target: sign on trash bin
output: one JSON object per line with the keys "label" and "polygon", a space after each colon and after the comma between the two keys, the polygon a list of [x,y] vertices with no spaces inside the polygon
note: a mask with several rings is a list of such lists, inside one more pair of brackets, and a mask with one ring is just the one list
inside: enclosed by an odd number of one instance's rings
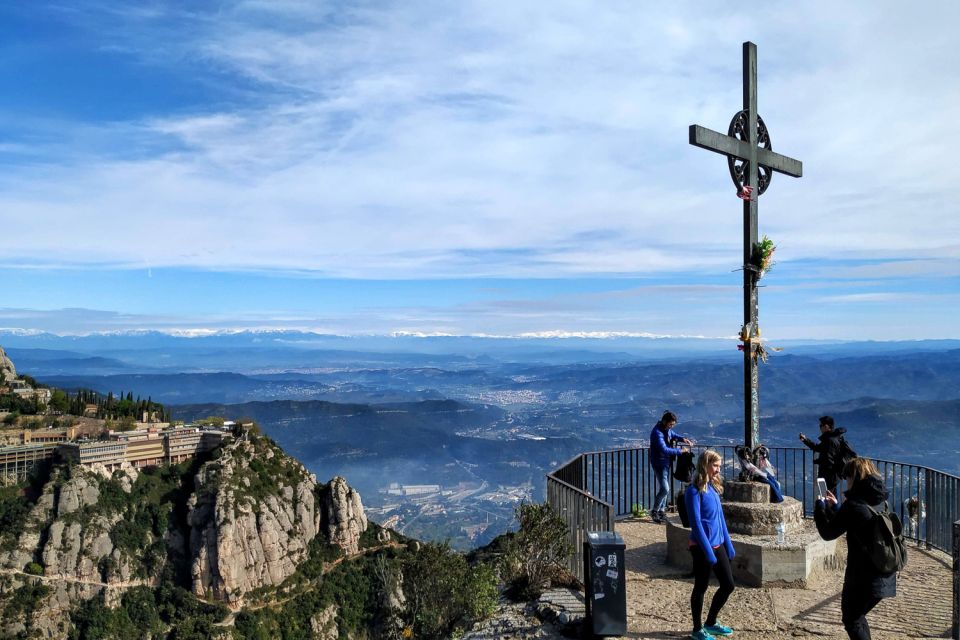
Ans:
{"label": "sign on trash bin", "polygon": [[584,543],[584,574],[587,623],[593,634],[601,636],[617,636],[626,634],[626,587],[624,561],[625,545],[621,537],[613,531],[589,532]]}

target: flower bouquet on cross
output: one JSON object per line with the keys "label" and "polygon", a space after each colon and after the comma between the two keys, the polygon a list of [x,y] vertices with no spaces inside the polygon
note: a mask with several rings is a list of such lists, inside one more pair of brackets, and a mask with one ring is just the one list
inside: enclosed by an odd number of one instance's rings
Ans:
{"label": "flower bouquet on cross", "polygon": [[777,247],[767,235],[763,235],[762,239],[753,245],[753,249],[751,259],[751,265],[758,274],[758,278],[762,278],[764,274],[774,266],[773,257]]}
{"label": "flower bouquet on cross", "polygon": [[739,337],[741,344],[737,345],[738,350],[743,352],[748,351],[755,362],[759,359],[762,363],[767,363],[769,355],[768,350],[776,352],[782,351],[781,347],[768,347],[762,342],[760,327],[752,325],[741,326]]}

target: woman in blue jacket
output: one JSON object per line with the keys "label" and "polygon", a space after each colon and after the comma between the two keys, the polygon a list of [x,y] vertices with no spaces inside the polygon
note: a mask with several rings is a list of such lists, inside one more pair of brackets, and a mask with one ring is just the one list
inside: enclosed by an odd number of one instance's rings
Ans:
{"label": "woman in blue jacket", "polygon": [[676,415],[670,411],[666,411],[651,431],[650,440],[650,464],[657,489],[651,511],[651,517],[654,522],[661,523],[665,522],[665,509],[670,486],[670,472],[671,460],[682,452],[682,448],[670,446],[671,441],[677,441],[689,445],[691,441],[672,430],[677,421]]}
{"label": "woman in blue jacket", "polygon": [[[692,555],[695,581],[691,599],[693,626],[692,640],[710,640],[718,635],[727,636],[732,635],[732,629],[719,623],[717,619],[720,611],[735,588],[730,563],[735,553],[721,507],[722,481],[720,476],[721,456],[712,450],[706,450],[699,457],[694,481],[683,493],[691,528],[689,547]],[[701,620],[704,596],[707,590],[711,569],[718,579],[719,588],[714,596],[704,626]]]}

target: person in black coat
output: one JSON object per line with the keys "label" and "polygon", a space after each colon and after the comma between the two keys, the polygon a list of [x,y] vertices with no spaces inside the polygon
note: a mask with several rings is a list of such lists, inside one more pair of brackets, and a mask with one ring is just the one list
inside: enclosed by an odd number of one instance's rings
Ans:
{"label": "person in black coat", "polygon": [[820,431],[819,442],[814,442],[803,433],[799,433],[800,440],[808,447],[818,454],[813,461],[818,467],[819,476],[825,479],[828,489],[832,494],[837,495],[837,488],[844,464],[842,455],[845,448],[843,444],[843,435],[847,431],[843,428],[835,428],[834,419],[830,416],[822,416],[819,420]]}
{"label": "person in black coat", "polygon": [[865,545],[871,543],[873,513],[865,505],[876,508],[884,506],[888,493],[878,471],[870,460],[863,458],[855,458],[846,464],[842,472],[850,488],[845,493],[846,500],[838,509],[835,495],[829,491],[825,499],[818,499],[815,505],[814,518],[819,534],[825,540],[833,540],[846,533],[848,549],[847,563],[841,595],[841,616],[844,627],[851,640],[870,640],[870,630],[865,616],[884,598],[896,596],[896,573],[882,574],[877,571],[871,562]]}

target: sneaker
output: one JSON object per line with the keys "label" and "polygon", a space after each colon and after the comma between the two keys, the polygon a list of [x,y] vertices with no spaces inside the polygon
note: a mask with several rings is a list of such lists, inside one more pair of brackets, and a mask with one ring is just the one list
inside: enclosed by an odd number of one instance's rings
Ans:
{"label": "sneaker", "polygon": [[701,629],[694,632],[690,635],[690,640],[715,640],[715,637],[708,632],[705,628],[701,628]]}
{"label": "sneaker", "polygon": [[708,633],[719,636],[729,636],[733,634],[732,628],[717,623],[710,625],[706,625],[704,628]]}

